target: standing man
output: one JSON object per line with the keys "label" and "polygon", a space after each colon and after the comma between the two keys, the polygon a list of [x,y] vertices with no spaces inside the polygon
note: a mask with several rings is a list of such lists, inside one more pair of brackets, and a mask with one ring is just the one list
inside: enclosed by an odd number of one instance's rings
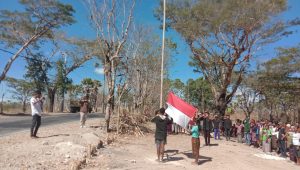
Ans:
{"label": "standing man", "polygon": [[280,126],[278,137],[278,142],[280,154],[281,157],[287,157],[286,150],[286,139],[287,141],[286,135],[285,124],[284,124],[280,122],[279,124]]}
{"label": "standing man", "polygon": [[207,111],[203,114],[205,115],[201,118],[199,119],[202,120],[203,120],[203,129],[205,141],[205,145],[208,146],[210,145],[210,133],[212,129],[212,121],[209,117],[209,113]]}
{"label": "standing man", "polygon": [[250,116],[246,116],[246,118],[243,122],[244,126],[244,136],[246,143],[246,144],[250,145],[251,144],[250,135]]}
{"label": "standing man", "polygon": [[224,125],[226,139],[227,141],[230,140],[230,131],[232,127],[232,121],[230,119],[229,115],[227,115],[225,116]]}
{"label": "standing man", "polygon": [[217,139],[220,140],[220,120],[216,114],[214,117],[213,123],[214,129],[214,139],[217,140]]}
{"label": "standing man", "polygon": [[32,113],[32,123],[30,133],[31,138],[38,138],[37,133],[39,128],[41,124],[41,115],[43,111],[43,103],[45,98],[43,97],[42,96],[41,91],[35,91],[32,98],[30,100],[31,109]]}
{"label": "standing man", "polygon": [[163,108],[156,112],[156,116],[150,121],[153,122],[156,124],[155,137],[155,142],[157,150],[157,161],[161,162],[163,161],[164,149],[166,143],[167,137],[167,125],[172,123],[172,118],[171,120],[167,117],[165,113],[165,109]]}
{"label": "standing man", "polygon": [[85,124],[87,116],[87,114],[89,110],[89,105],[88,100],[89,96],[87,95],[83,97],[80,101],[80,126],[81,128],[86,127]]}

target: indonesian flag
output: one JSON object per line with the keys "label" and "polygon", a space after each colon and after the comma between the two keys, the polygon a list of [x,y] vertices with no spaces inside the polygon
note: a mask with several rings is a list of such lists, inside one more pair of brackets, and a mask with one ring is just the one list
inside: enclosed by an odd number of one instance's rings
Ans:
{"label": "indonesian flag", "polygon": [[168,95],[167,103],[168,107],[165,112],[171,117],[173,118],[173,122],[177,123],[179,125],[184,128],[186,128],[191,119],[192,118],[194,117],[196,112],[197,112],[197,109],[191,105],[187,103],[183,100],[171,92]]}

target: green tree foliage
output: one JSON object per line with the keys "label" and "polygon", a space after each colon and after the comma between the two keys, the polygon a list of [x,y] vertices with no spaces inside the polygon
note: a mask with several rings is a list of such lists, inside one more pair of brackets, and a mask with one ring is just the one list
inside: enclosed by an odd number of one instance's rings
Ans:
{"label": "green tree foliage", "polygon": [[62,112],[64,111],[64,109],[65,93],[67,92],[67,88],[69,84],[72,84],[72,80],[67,77],[66,70],[66,63],[63,62],[65,61],[59,60],[56,63],[56,68],[57,72],[56,77],[56,85],[58,92],[58,93],[60,100],[60,104],[59,111]]}
{"label": "green tree foliage", "polygon": [[[194,0],[175,0],[167,3],[166,15],[168,28],[174,29],[183,37],[193,53],[191,66],[195,67],[195,71],[201,72],[205,78],[210,84],[213,93],[216,110],[223,116],[227,106],[231,101],[238,87],[242,81],[243,77],[254,51],[256,51],[257,47],[263,44],[272,42],[276,40],[282,35],[286,35],[290,33],[284,32],[285,28],[291,25],[296,25],[291,22],[285,23],[271,18],[275,16],[286,9],[286,0],[259,0],[255,1],[251,0]],[[162,20],[162,4],[157,12],[158,19]],[[234,78],[233,74],[237,74],[237,78]]]}
{"label": "green tree foliage", "polygon": [[12,64],[20,55],[23,51],[27,49],[31,46],[38,47],[39,43],[37,42],[42,42],[47,39],[52,39],[54,36],[54,32],[62,26],[69,25],[75,22],[73,16],[74,10],[71,5],[63,4],[55,0],[19,0],[20,4],[24,6],[24,10],[17,11],[1,10],[0,13],[0,42],[4,45],[6,49],[17,50],[13,56],[7,62],[3,70],[0,75],[0,83],[4,79]]}
{"label": "green tree foliage", "polygon": [[[277,117],[280,112],[285,114],[289,111],[293,110],[293,113],[297,112],[299,106],[297,101],[299,101],[300,89],[300,80],[299,76],[300,72],[300,44],[299,46],[288,48],[279,48],[278,52],[276,57],[262,64],[262,69],[261,67],[257,74],[258,78],[258,86],[260,90],[264,96],[264,101],[266,106],[270,111],[272,113],[277,112]],[[298,122],[300,119],[300,115],[298,115]],[[295,117],[295,115],[292,116]]]}
{"label": "green tree foliage", "polygon": [[33,84],[32,89],[35,90],[45,91],[49,82],[48,72],[52,67],[51,63],[40,53],[36,53],[38,54],[34,54],[26,59],[27,65],[25,66],[26,70],[25,76],[24,74],[25,79],[29,80]]}
{"label": "green tree foliage", "polygon": [[26,111],[26,106],[30,97],[32,92],[33,92],[32,85],[33,84],[24,80],[7,77],[6,80],[8,87],[10,87],[11,90],[10,91],[14,100],[17,100],[22,102],[22,109],[25,114]]}
{"label": "green tree foliage", "polygon": [[185,94],[187,101],[190,101],[193,105],[198,107],[199,110],[203,111],[209,109],[213,109],[213,95],[211,90],[210,85],[204,78],[199,78],[195,80],[191,79],[189,79],[186,84],[185,90]]}
{"label": "green tree foliage", "polygon": [[184,98],[185,86],[183,82],[179,79],[174,79],[176,80],[169,80],[171,81],[170,84],[170,89],[173,93],[182,98]]}

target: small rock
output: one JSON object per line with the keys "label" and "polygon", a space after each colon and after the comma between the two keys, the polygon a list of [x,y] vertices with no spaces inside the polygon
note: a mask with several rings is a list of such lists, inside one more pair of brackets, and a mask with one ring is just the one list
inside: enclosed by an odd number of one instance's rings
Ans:
{"label": "small rock", "polygon": [[66,158],[70,158],[70,155],[66,154],[68,155],[65,155]]}
{"label": "small rock", "polygon": [[131,163],[136,163],[136,160],[131,160]]}
{"label": "small rock", "polygon": [[44,154],[49,155],[53,154],[49,151]]}
{"label": "small rock", "polygon": [[48,145],[50,144],[46,141],[45,141],[41,144],[44,145]]}
{"label": "small rock", "polygon": [[104,148],[103,143],[104,142],[100,140],[97,146],[97,149]]}

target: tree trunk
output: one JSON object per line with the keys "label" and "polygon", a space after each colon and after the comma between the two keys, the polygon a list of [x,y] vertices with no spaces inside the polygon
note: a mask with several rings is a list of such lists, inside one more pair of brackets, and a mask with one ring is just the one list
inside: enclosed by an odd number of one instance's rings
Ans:
{"label": "tree trunk", "polygon": [[48,112],[52,113],[54,110],[54,103],[55,99],[56,89],[54,88],[55,89],[48,88]]}
{"label": "tree trunk", "polygon": [[60,112],[62,113],[64,110],[64,104],[65,98],[64,91],[61,96],[61,99],[59,111]]}
{"label": "tree trunk", "polygon": [[227,108],[226,93],[227,92],[217,92],[217,94],[215,96],[215,105],[216,109],[220,116],[224,116]]}
{"label": "tree trunk", "polygon": [[106,101],[107,105],[106,106],[106,110],[105,108],[106,114],[105,118],[106,120],[106,127],[108,132],[109,130],[109,129],[111,113],[113,113],[114,107],[114,101],[115,83],[115,72],[114,63],[108,59],[106,59],[105,64],[106,68],[108,68],[108,70],[105,70],[106,80],[107,78],[108,91],[108,95]]}
{"label": "tree trunk", "polygon": [[298,117],[297,115],[298,119],[298,123],[300,124],[300,107],[298,107],[297,111],[298,109]]}
{"label": "tree trunk", "polygon": [[0,109],[0,113],[3,113],[3,103],[4,95],[6,94],[3,93],[1,98]]}
{"label": "tree trunk", "polygon": [[26,100],[23,100],[22,103],[22,110],[25,115],[26,109]]}

